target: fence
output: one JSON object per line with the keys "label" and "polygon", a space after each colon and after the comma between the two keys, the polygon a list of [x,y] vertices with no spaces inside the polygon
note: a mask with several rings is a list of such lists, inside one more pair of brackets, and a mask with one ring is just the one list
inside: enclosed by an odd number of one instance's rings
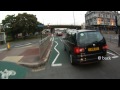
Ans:
{"label": "fence", "polygon": [[105,36],[106,41],[113,43],[116,43],[117,45],[118,41],[118,34],[103,34],[104,38]]}

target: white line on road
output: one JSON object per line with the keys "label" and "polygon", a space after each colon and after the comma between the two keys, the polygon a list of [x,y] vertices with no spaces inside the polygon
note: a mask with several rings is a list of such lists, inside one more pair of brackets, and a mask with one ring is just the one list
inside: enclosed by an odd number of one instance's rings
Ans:
{"label": "white line on road", "polygon": [[4,48],[0,49],[0,51],[4,51],[8,49],[7,48]]}
{"label": "white line on road", "polygon": [[108,52],[107,51],[108,54],[115,55],[115,54]]}
{"label": "white line on road", "polygon": [[51,66],[55,67],[53,66],[62,66],[61,62],[60,64],[55,64],[56,61],[60,54],[60,52],[55,48],[59,45],[58,44],[55,40],[54,42],[56,43],[56,46],[54,48],[58,54],[57,55],[53,61],[51,65]]}
{"label": "white line on road", "polygon": [[19,47],[29,45],[33,44],[31,43],[27,43],[27,44],[15,46],[15,47]]}
{"label": "white line on road", "polygon": [[120,56],[114,56],[111,58],[118,58]]}
{"label": "white line on road", "polygon": [[106,53],[113,55],[112,58],[117,58],[120,57],[112,53],[108,52]]}
{"label": "white line on road", "polygon": [[54,37],[53,36],[52,41],[54,41]]}
{"label": "white line on road", "polygon": [[63,41],[61,40],[60,38],[61,42]]}

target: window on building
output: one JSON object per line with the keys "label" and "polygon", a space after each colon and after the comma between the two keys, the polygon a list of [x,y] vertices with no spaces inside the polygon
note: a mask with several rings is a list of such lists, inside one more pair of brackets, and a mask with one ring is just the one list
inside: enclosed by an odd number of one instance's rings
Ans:
{"label": "window on building", "polygon": [[106,17],[107,19],[107,15],[106,13]]}

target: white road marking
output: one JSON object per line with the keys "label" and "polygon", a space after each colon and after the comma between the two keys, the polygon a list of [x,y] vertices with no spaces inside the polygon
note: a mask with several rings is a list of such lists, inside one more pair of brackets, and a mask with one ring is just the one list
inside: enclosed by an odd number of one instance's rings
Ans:
{"label": "white road marking", "polygon": [[111,58],[118,58],[120,56],[114,56]]}
{"label": "white road marking", "polygon": [[110,52],[107,52],[108,54],[113,55],[112,58],[117,58],[120,57]]}
{"label": "white road marking", "polygon": [[61,42],[63,41],[61,40],[60,38]]}
{"label": "white road marking", "polygon": [[22,48],[32,47],[34,45],[28,45],[30,46],[19,47]]}
{"label": "white road marking", "polygon": [[33,43],[27,43],[27,44],[15,46],[16,47],[20,47],[28,45],[31,45]]}
{"label": "white road marking", "polygon": [[115,54],[108,52],[107,51],[108,54],[115,55]]}
{"label": "white road marking", "polygon": [[53,42],[54,40],[54,36],[52,40]]}
{"label": "white road marking", "polygon": [[55,40],[54,42],[56,43],[56,46],[54,48],[58,54],[57,55],[53,61],[51,65],[51,66],[55,67],[53,66],[62,66],[61,62],[60,64],[55,64],[56,61],[60,54],[60,52],[55,48],[59,45],[58,44]]}
{"label": "white road marking", "polygon": [[1,77],[1,79],[9,79],[9,76],[13,76],[16,75],[16,71],[12,70],[9,70],[5,69],[4,71],[0,71]]}
{"label": "white road marking", "polygon": [[4,51],[8,49],[7,48],[4,48],[0,49],[0,51]]}

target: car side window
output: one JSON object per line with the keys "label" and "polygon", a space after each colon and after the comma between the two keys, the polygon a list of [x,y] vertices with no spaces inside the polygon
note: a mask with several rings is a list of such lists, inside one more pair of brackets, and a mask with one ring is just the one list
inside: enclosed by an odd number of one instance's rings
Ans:
{"label": "car side window", "polygon": [[69,38],[69,40],[70,42],[75,44],[76,39],[76,35],[75,34],[71,34]]}

